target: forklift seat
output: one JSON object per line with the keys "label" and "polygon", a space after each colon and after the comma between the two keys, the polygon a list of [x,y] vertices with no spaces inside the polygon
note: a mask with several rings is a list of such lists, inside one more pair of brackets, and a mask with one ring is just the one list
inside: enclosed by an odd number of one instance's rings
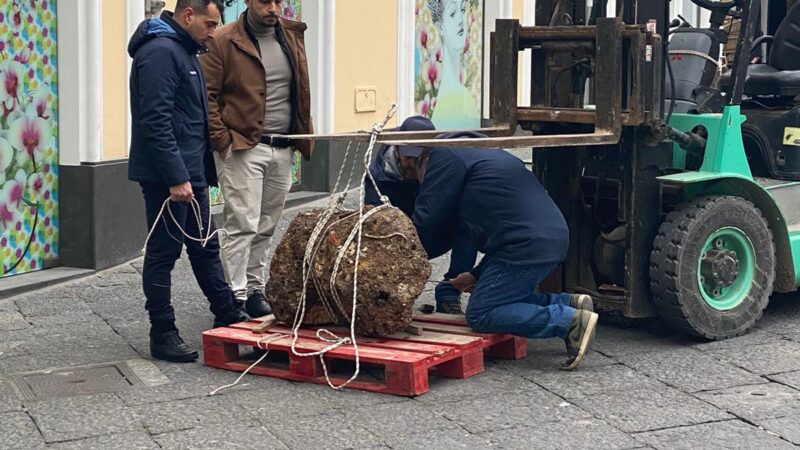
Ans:
{"label": "forklift seat", "polygon": [[[792,97],[800,95],[800,2],[795,3],[776,31],[768,56],[768,64],[753,64],[748,67],[744,90],[744,94],[750,96],[783,96]],[[730,85],[731,72],[729,71],[722,76],[720,82],[722,86]]]}

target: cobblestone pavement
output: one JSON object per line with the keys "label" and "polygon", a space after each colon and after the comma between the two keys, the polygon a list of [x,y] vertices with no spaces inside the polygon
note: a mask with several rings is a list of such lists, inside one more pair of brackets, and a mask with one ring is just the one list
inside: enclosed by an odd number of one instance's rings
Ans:
{"label": "cobblestone pavement", "polygon": [[[575,448],[622,449],[645,448],[790,448],[800,444],[800,302],[798,296],[776,297],[757,328],[746,336],[721,342],[704,342],[664,332],[649,331],[603,316],[592,352],[575,373],[564,373],[557,368],[564,355],[563,341],[529,341],[529,356],[520,362],[487,361],[486,372],[466,380],[432,379],[430,393],[411,399],[353,391],[335,392],[326,387],[261,377],[247,377],[244,384],[210,397],[208,391],[233,381],[238,374],[193,364],[180,365],[149,360],[148,329],[140,286],[140,260],[78,281],[0,301],[0,448],[37,449],[186,449],[191,448],[326,449]],[[13,388],[10,375],[43,369],[96,364],[129,360],[145,383],[108,393],[27,401]],[[175,268],[173,293],[180,331],[189,344],[200,348],[201,333],[209,327],[212,319],[185,259]],[[434,277],[442,276],[447,260],[435,260]],[[433,282],[419,302],[433,303]],[[297,210],[288,212],[280,226],[280,236]]]}

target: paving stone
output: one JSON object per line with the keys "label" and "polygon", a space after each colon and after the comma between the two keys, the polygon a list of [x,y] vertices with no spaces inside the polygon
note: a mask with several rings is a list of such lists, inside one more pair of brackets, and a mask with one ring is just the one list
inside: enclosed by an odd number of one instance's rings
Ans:
{"label": "paving stone", "polygon": [[735,365],[758,375],[767,375],[800,370],[800,343],[785,340],[781,340],[762,345],[757,345],[713,351],[712,356]]}
{"label": "paving stone", "polygon": [[104,394],[93,396],[56,399],[34,402],[28,405],[28,409],[48,443],[81,439],[90,437],[136,430],[140,428],[133,416],[125,408],[121,401],[114,394]]}
{"label": "paving stone", "polygon": [[403,436],[389,435],[383,436],[391,448],[397,450],[422,450],[441,449],[456,450],[461,449],[465,450],[482,449],[488,448],[492,445],[484,436],[480,435],[472,434],[460,428],[448,429],[410,436]]}
{"label": "paving stone", "polygon": [[226,424],[249,420],[252,422],[256,419],[248,413],[229,397],[223,396],[215,396],[143,405],[130,408],[131,413],[146,429],[152,435],[215,425],[223,426]]}
{"label": "paving stone", "polygon": [[796,415],[773,419],[758,420],[757,424],[770,432],[776,434],[782,438],[796,445],[800,445],[800,424]]}
{"label": "paving stone", "polygon": [[0,415],[0,449],[18,449],[23,450],[44,448],[45,441],[37,429],[36,425],[29,415],[23,412],[7,412]]}
{"label": "paving stone", "polygon": [[783,417],[800,414],[800,391],[775,383],[769,383],[760,385],[736,387],[696,394],[697,397],[737,416],[750,421]]}
{"label": "paving stone", "polygon": [[264,422],[267,429],[283,443],[292,449],[301,449],[318,448],[322,445],[327,449],[357,449],[386,446],[382,438],[371,433],[360,425],[354,422],[342,413],[333,413],[314,416],[308,416],[300,417],[283,414],[276,416],[268,422]]}
{"label": "paving stone", "polygon": [[163,450],[188,450],[246,449],[283,450],[288,448],[282,443],[261,424],[256,422],[232,423],[221,425],[203,426],[185,430],[160,434],[152,437]]}
{"label": "paving stone", "polygon": [[[559,339],[528,339],[527,344],[527,355],[525,359],[517,361],[494,361],[497,365],[513,373],[524,376],[534,373],[546,373],[563,372],[558,368],[566,359],[566,352],[563,340]],[[581,370],[605,365],[616,364],[616,361],[591,349],[580,363]]]}
{"label": "paving stone", "polygon": [[402,402],[408,400],[404,397],[382,394],[352,389],[333,390],[327,385],[298,382],[292,384],[294,390],[305,395],[313,395],[320,402],[324,402],[327,406],[343,410],[356,409],[367,406]]}
{"label": "paving stone", "polygon": [[779,383],[784,384],[795,389],[800,390],[800,371],[796,371],[792,372],[789,372],[778,374],[768,376],[769,379]]}
{"label": "paving stone", "polygon": [[98,326],[107,325],[101,317],[92,312],[85,313],[71,312],[70,313],[54,315],[30,316],[26,316],[26,320],[35,328],[49,328],[66,324],[86,323],[91,322]]}
{"label": "paving stone", "polygon": [[402,402],[368,406],[345,412],[347,416],[356,423],[361,425],[377,436],[391,436],[403,437],[411,435],[419,435],[434,434],[441,431],[458,428],[456,424],[446,419],[439,413],[422,403],[412,400]]}
{"label": "paving stone", "polygon": [[634,439],[617,429],[597,419],[584,419],[570,422],[569,424],[559,423],[532,424],[528,426],[487,433],[479,435],[491,442],[493,448],[505,450],[554,449],[596,449],[600,450],[631,449],[640,446]]}
{"label": "paving stone", "polygon": [[626,392],[613,392],[578,398],[572,400],[576,405],[591,413],[596,417],[604,420],[611,425],[625,432],[638,432],[685,425],[691,425],[705,422],[733,418],[729,414],[706,403],[674,389],[654,390],[646,389],[633,389]]}
{"label": "paving stone", "polygon": [[678,349],[692,342],[688,337],[678,335],[665,337],[634,328],[623,329],[614,326],[604,325],[598,328],[592,345],[592,349],[612,358],[620,356]]}
{"label": "paving stone", "polygon": [[[258,418],[270,428],[270,424],[283,421],[283,416],[296,417],[318,416],[338,412],[344,403],[332,401],[327,387],[316,385],[308,385],[288,383],[276,389],[262,389],[228,393],[240,406],[251,414]],[[351,392],[358,392],[353,390],[346,390],[345,394]],[[394,401],[395,397],[383,396]],[[307,389],[312,386],[316,389]]]}
{"label": "paving stone", "polygon": [[149,450],[158,450],[159,447],[154,440],[143,431],[131,432],[105,435],[91,438],[76,440],[48,445],[46,450],[105,450],[112,449]]}
{"label": "paving stone", "polygon": [[31,328],[31,324],[27,321],[23,315],[16,311],[0,311],[0,331],[16,331]]}
{"label": "paving stone", "polygon": [[526,377],[551,392],[563,398],[574,398],[594,395],[609,392],[622,393],[632,389],[666,390],[667,386],[657,380],[648,377],[628,367],[621,365],[609,365],[605,366],[595,367],[566,372],[560,370],[547,373],[532,373]]}
{"label": "paving stone", "polygon": [[486,371],[466,379],[452,379],[433,376],[429,378],[429,392],[416,399],[423,403],[435,403],[468,399],[469,398],[482,397],[507,393],[524,392],[530,390],[536,390],[540,389],[536,384],[517,374],[501,368],[509,366],[486,361]]}
{"label": "paving stone", "polygon": [[472,433],[480,433],[523,426],[533,423],[539,424],[548,422],[571,421],[591,417],[587,412],[545,391],[541,390],[515,394],[506,394],[493,396],[490,402],[485,398],[468,400],[455,403],[445,403],[438,405],[433,405],[433,409],[450,420],[457,423]]}
{"label": "paving stone", "polygon": [[709,354],[690,348],[639,355],[630,355],[619,358],[621,362],[650,377],[654,378],[685,392],[693,392],[745,385],[763,383],[768,381],[761,377],[725,362],[720,361]]}
{"label": "paving stone", "polygon": [[0,312],[19,312],[15,302],[13,297],[11,298],[0,299]]}
{"label": "paving stone", "polygon": [[744,347],[778,342],[786,340],[782,336],[766,329],[753,329],[745,335],[728,339],[717,341],[699,341],[691,345],[692,348],[702,351],[713,351],[720,350],[739,349]]}
{"label": "paving stone", "polygon": [[635,434],[634,438],[655,448],[668,450],[681,449],[693,450],[698,448],[727,450],[728,449],[739,449],[746,450],[758,448],[781,449],[795,448],[793,445],[768,432],[738,420],[729,420],[720,422],[708,423]]}
{"label": "paving stone", "polygon": [[10,382],[0,381],[0,413],[4,413],[10,411],[20,410],[22,408],[22,404]]}
{"label": "paving stone", "polygon": [[37,292],[26,297],[15,300],[20,312],[26,317],[41,316],[56,316],[61,315],[78,316],[82,314],[88,315],[92,314],[91,309],[81,300],[70,298],[66,292],[57,290],[53,290],[45,294]]}

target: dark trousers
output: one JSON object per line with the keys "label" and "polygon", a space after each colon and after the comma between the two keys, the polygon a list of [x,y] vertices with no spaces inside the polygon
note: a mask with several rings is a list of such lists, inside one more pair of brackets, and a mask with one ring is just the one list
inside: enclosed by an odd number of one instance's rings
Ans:
{"label": "dark trousers", "polygon": [[[172,219],[166,208],[147,245],[142,274],[144,292],[146,299],[145,307],[152,323],[175,320],[174,310],[171,304],[171,272],[185,245],[194,275],[202,291],[209,301],[211,312],[217,315],[230,310],[233,306],[232,292],[225,279],[219,255],[219,242],[216,237],[208,241],[205,248],[198,242],[185,238]],[[164,202],[170,196],[168,187],[160,183],[140,183],[145,200],[148,228],[151,229]],[[171,202],[170,207],[175,218],[189,236],[200,237],[201,233],[190,203],[178,202]],[[209,211],[208,188],[193,188],[194,195],[200,206],[202,227],[208,227]],[[212,222],[212,233],[215,228]],[[201,234],[207,235],[207,230]]]}
{"label": "dark trousers", "polygon": [[564,338],[567,334],[576,310],[569,306],[571,298],[570,294],[545,294],[535,292],[536,287],[550,272],[556,264],[530,265],[512,265],[503,262],[488,260],[482,264],[476,286],[470,298],[466,313],[467,322],[475,331],[490,333],[507,333],[527,338],[546,338],[557,337]]}

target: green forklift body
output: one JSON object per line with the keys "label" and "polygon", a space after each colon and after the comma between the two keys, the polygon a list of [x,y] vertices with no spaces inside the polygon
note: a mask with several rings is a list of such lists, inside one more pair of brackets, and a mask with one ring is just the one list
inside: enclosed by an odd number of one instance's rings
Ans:
{"label": "green forklift body", "polygon": [[[776,249],[776,276],[774,288],[776,292],[790,292],[795,290],[800,283],[800,223],[796,228],[788,223],[785,217],[796,215],[793,201],[800,193],[800,183],[765,179],[754,179],[750,170],[742,139],[741,126],[747,119],[741,114],[739,106],[726,106],[721,114],[674,114],[669,125],[683,132],[697,131],[700,126],[706,129],[707,143],[701,167],[696,171],[689,171],[658,177],[662,185],[680,188],[684,201],[703,195],[735,195],[746,199],[754,204],[762,211],[769,223]],[[675,168],[685,170],[687,152],[674,144],[674,158]]]}

